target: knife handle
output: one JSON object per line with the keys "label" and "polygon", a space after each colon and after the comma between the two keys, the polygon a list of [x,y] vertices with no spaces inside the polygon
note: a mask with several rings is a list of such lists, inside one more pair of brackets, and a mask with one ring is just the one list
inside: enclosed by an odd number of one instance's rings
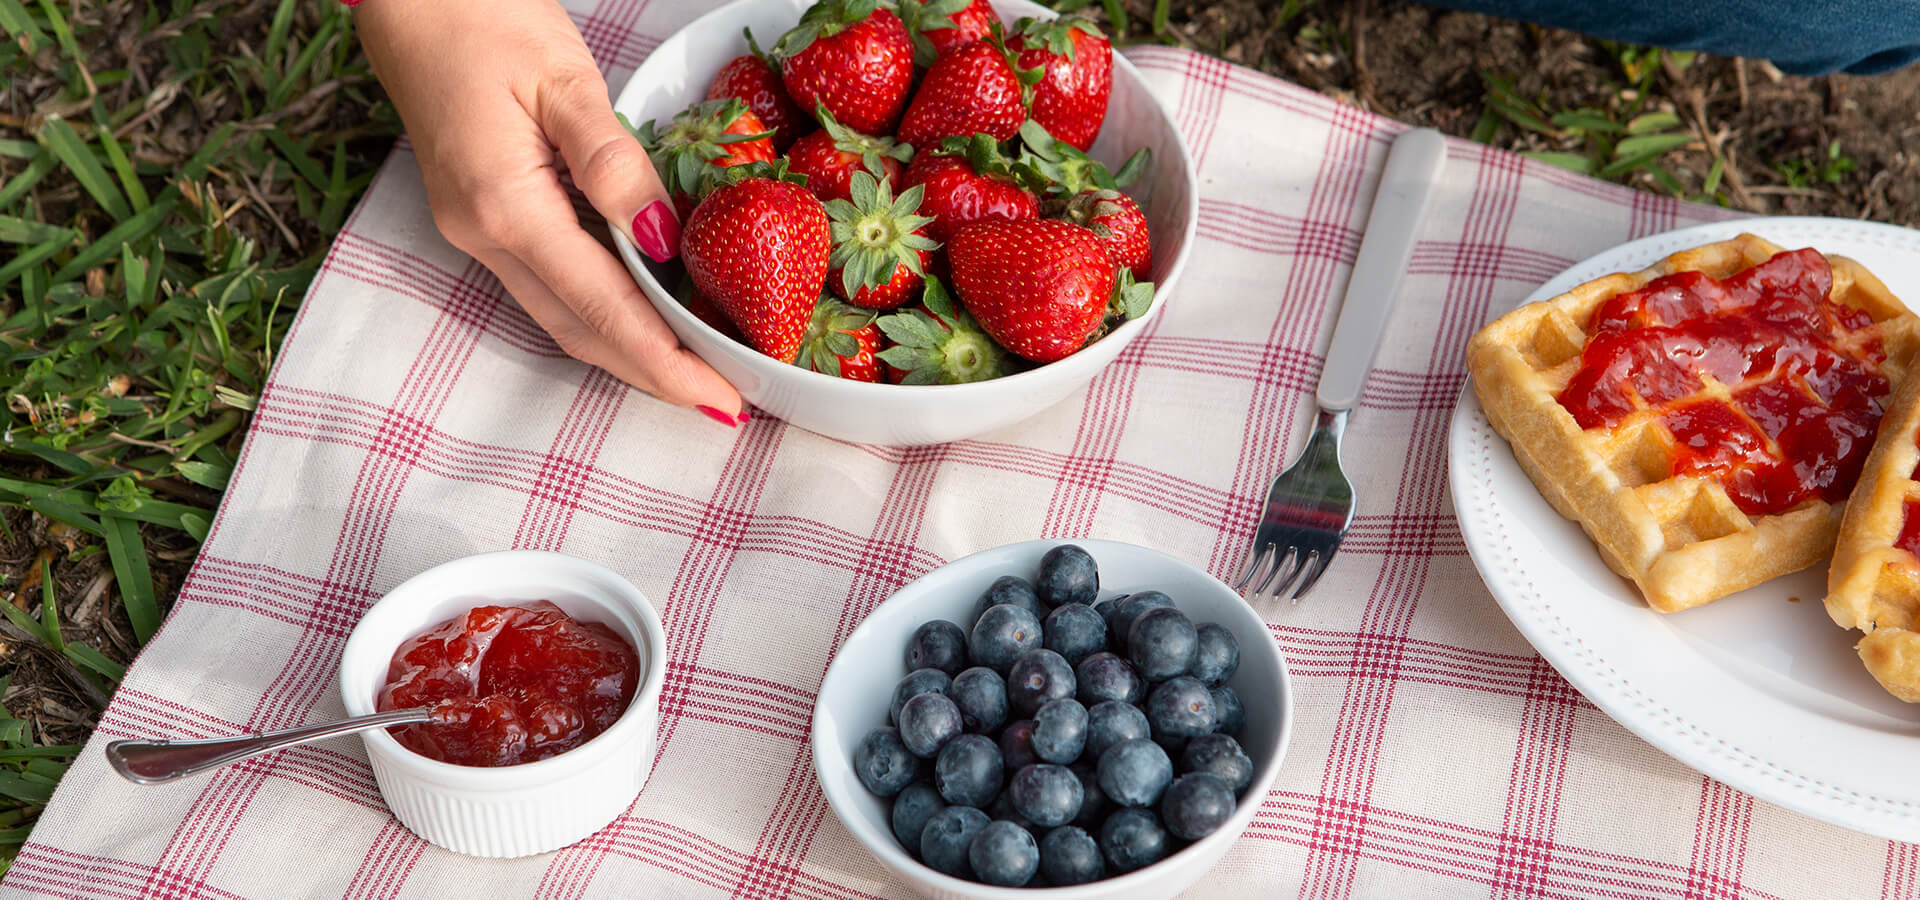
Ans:
{"label": "knife handle", "polygon": [[1402,133],[1391,146],[1331,340],[1315,395],[1321,409],[1350,410],[1359,400],[1411,254],[1419,226],[1446,161],[1446,138],[1432,129],[1418,128]]}

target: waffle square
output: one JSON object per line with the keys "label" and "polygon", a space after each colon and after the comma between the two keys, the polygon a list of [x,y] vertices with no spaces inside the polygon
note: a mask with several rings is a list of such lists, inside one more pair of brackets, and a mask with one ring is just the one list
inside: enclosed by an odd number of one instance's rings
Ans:
{"label": "waffle square", "polygon": [[[1697,364],[1691,369],[1697,386],[1676,397],[1646,397],[1637,386],[1620,390],[1628,405],[1610,421],[1585,429],[1559,398],[1581,371],[1595,313],[1607,302],[1664,276],[1694,271],[1721,281],[1775,257],[1783,249],[1751,234],[1675,253],[1642,272],[1609,274],[1550,299],[1523,306],[1485,326],[1468,345],[1467,365],[1489,422],[1511,445],[1522,468],[1559,513],[1582,526],[1610,568],[1634,582],[1649,605],[1663,613],[1687,609],[1817,563],[1832,551],[1843,505],[1816,496],[1770,513],[1749,515],[1716,476],[1675,473],[1697,434],[1685,417],[1719,416],[1752,436],[1758,451],[1775,452],[1780,434],[1766,416],[1745,406],[1757,392],[1775,391],[1797,403],[1834,404],[1803,377],[1776,369],[1745,381],[1723,383]],[[1847,313],[1858,322],[1832,344],[1837,352],[1864,359],[1881,386],[1899,383],[1920,344],[1920,322],[1866,268],[1845,257],[1823,255],[1833,273],[1829,301],[1864,313]],[[1870,440],[1877,408],[1871,400],[1854,397],[1863,418],[1857,440]]]}
{"label": "waffle square", "polygon": [[1891,400],[1874,445],[1846,507],[1830,567],[1826,610],[1838,626],[1866,632],[1856,648],[1868,670],[1888,691],[1906,702],[1920,702],[1920,562],[1913,549],[1920,540],[1920,518],[1920,401],[1920,377],[1910,373]]}

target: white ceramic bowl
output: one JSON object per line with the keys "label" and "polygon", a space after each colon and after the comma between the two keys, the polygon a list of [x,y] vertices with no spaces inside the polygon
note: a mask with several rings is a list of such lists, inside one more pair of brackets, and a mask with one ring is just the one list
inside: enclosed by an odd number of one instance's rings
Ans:
{"label": "white ceramic bowl", "polygon": [[428,842],[459,853],[485,857],[517,857],[551,851],[583,839],[607,825],[631,804],[651,773],[665,665],[664,634],[655,612],[637,588],[604,567],[564,554],[535,551],[505,551],[465,557],[434,567],[404,582],[372,606],[350,635],[340,665],[340,687],[348,715],[371,714],[394,652],[403,641],[476,606],[549,600],[577,620],[604,623],[634,646],[639,655],[641,679],[630,707],[604,732],[566,753],[531,763],[502,767],[469,767],[437,761],[408,750],[383,729],[361,732],[381,794],[401,823]]}
{"label": "white ceramic bowl", "polygon": [[[612,227],[619,253],[650,300],[682,342],[737,387],[745,399],[766,412],[820,434],[852,442],[903,445],[931,444],[966,438],[1025,419],[1053,405],[1088,383],[1143,331],[1172,295],[1194,238],[1198,202],[1192,161],[1172,116],[1148,90],[1137,68],[1116,52],[1108,116],[1091,154],[1116,169],[1138,147],[1151,148],[1155,160],[1150,172],[1130,191],[1149,219],[1157,294],[1152,311],[1067,358],[1005,378],[965,385],[905,386],[860,383],[823,375],[778,362],[728,338],[685,311],[662,282],[667,267],[655,266],[635,250],[621,222]],[[747,50],[742,30],[749,27],[763,47],[793,26],[810,0],[739,0],[696,19],[652,51],[613,104],[634,123],[667,118],[702,98],[718,68]],[[994,6],[1009,25],[1022,16],[1051,17],[1056,13],[1024,0],[995,0]]]}
{"label": "white ceramic bowl", "polygon": [[[1094,900],[1099,897],[1144,900],[1172,897],[1200,879],[1248,827],[1278,772],[1291,731],[1292,706],[1286,665],[1262,618],[1227,586],[1196,567],[1156,550],[1114,541],[1084,539],[1071,541],[1037,540],[997,547],[954,561],[905,586],[877,608],[846,640],[828,669],[816,703],[811,737],[815,768],[827,799],[842,822],[878,859],[926,896],[946,900],[1011,900],[1039,897],[1049,900]],[[979,596],[995,578],[1011,573],[1031,578],[1043,554],[1063,542],[1086,548],[1099,565],[1102,598],[1151,589],[1163,591],[1195,622],[1218,622],[1233,632],[1241,652],[1240,665],[1229,682],[1247,709],[1246,725],[1239,739],[1256,769],[1231,818],[1221,829],[1155,864],[1128,874],[1078,886],[1047,888],[1005,888],[949,877],[917,862],[899,844],[890,827],[890,802],[868,793],[852,770],[851,754],[867,731],[887,724],[887,708],[895,684],[905,674],[904,651],[911,632],[926,620],[945,619],[968,629]]]}

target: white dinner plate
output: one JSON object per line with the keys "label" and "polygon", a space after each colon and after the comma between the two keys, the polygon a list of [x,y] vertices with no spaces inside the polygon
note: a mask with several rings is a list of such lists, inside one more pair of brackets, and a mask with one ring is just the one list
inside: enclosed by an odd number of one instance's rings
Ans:
{"label": "white dinner plate", "polygon": [[[1860,633],[1837,628],[1824,612],[1824,564],[1681,613],[1663,616],[1645,605],[1633,584],[1609,571],[1580,527],[1558,515],[1523,472],[1507,444],[1488,424],[1469,382],[1452,417],[1449,440],[1450,483],[1459,523],[1469,554],[1496,600],[1539,653],[1599,708],[1644,740],[1704,774],[1765,800],[1847,828],[1905,841],[1920,841],[1920,707],[1891,698],[1867,673],[1851,648]],[[1578,264],[1536,290],[1527,302],[1544,299],[1611,272],[1640,270],[1675,251],[1751,232],[1789,249],[1808,246],[1859,260],[1909,305],[1920,304],[1920,232],[1876,223],[1820,218],[1758,218],[1686,228],[1627,243]]]}

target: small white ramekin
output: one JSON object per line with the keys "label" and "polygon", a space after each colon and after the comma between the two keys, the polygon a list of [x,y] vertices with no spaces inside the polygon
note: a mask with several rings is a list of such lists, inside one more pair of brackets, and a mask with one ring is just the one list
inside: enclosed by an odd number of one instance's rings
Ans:
{"label": "small white ramekin", "polygon": [[402,583],[370,608],[346,641],[338,676],[348,715],[373,714],[393,653],[403,641],[476,606],[549,600],[577,620],[604,623],[632,644],[640,657],[640,680],[632,704],[606,731],[574,749],[548,759],[507,767],[467,767],[433,760],[402,747],[384,728],[361,733],[381,793],[399,822],[428,842],[456,852],[481,857],[517,857],[552,851],[585,838],[612,822],[637,796],[650,774],[655,750],[659,699],[665,675],[665,636],[655,611],[634,585],[602,566],[563,554],[537,551],[505,551],[468,556],[434,567]]}

